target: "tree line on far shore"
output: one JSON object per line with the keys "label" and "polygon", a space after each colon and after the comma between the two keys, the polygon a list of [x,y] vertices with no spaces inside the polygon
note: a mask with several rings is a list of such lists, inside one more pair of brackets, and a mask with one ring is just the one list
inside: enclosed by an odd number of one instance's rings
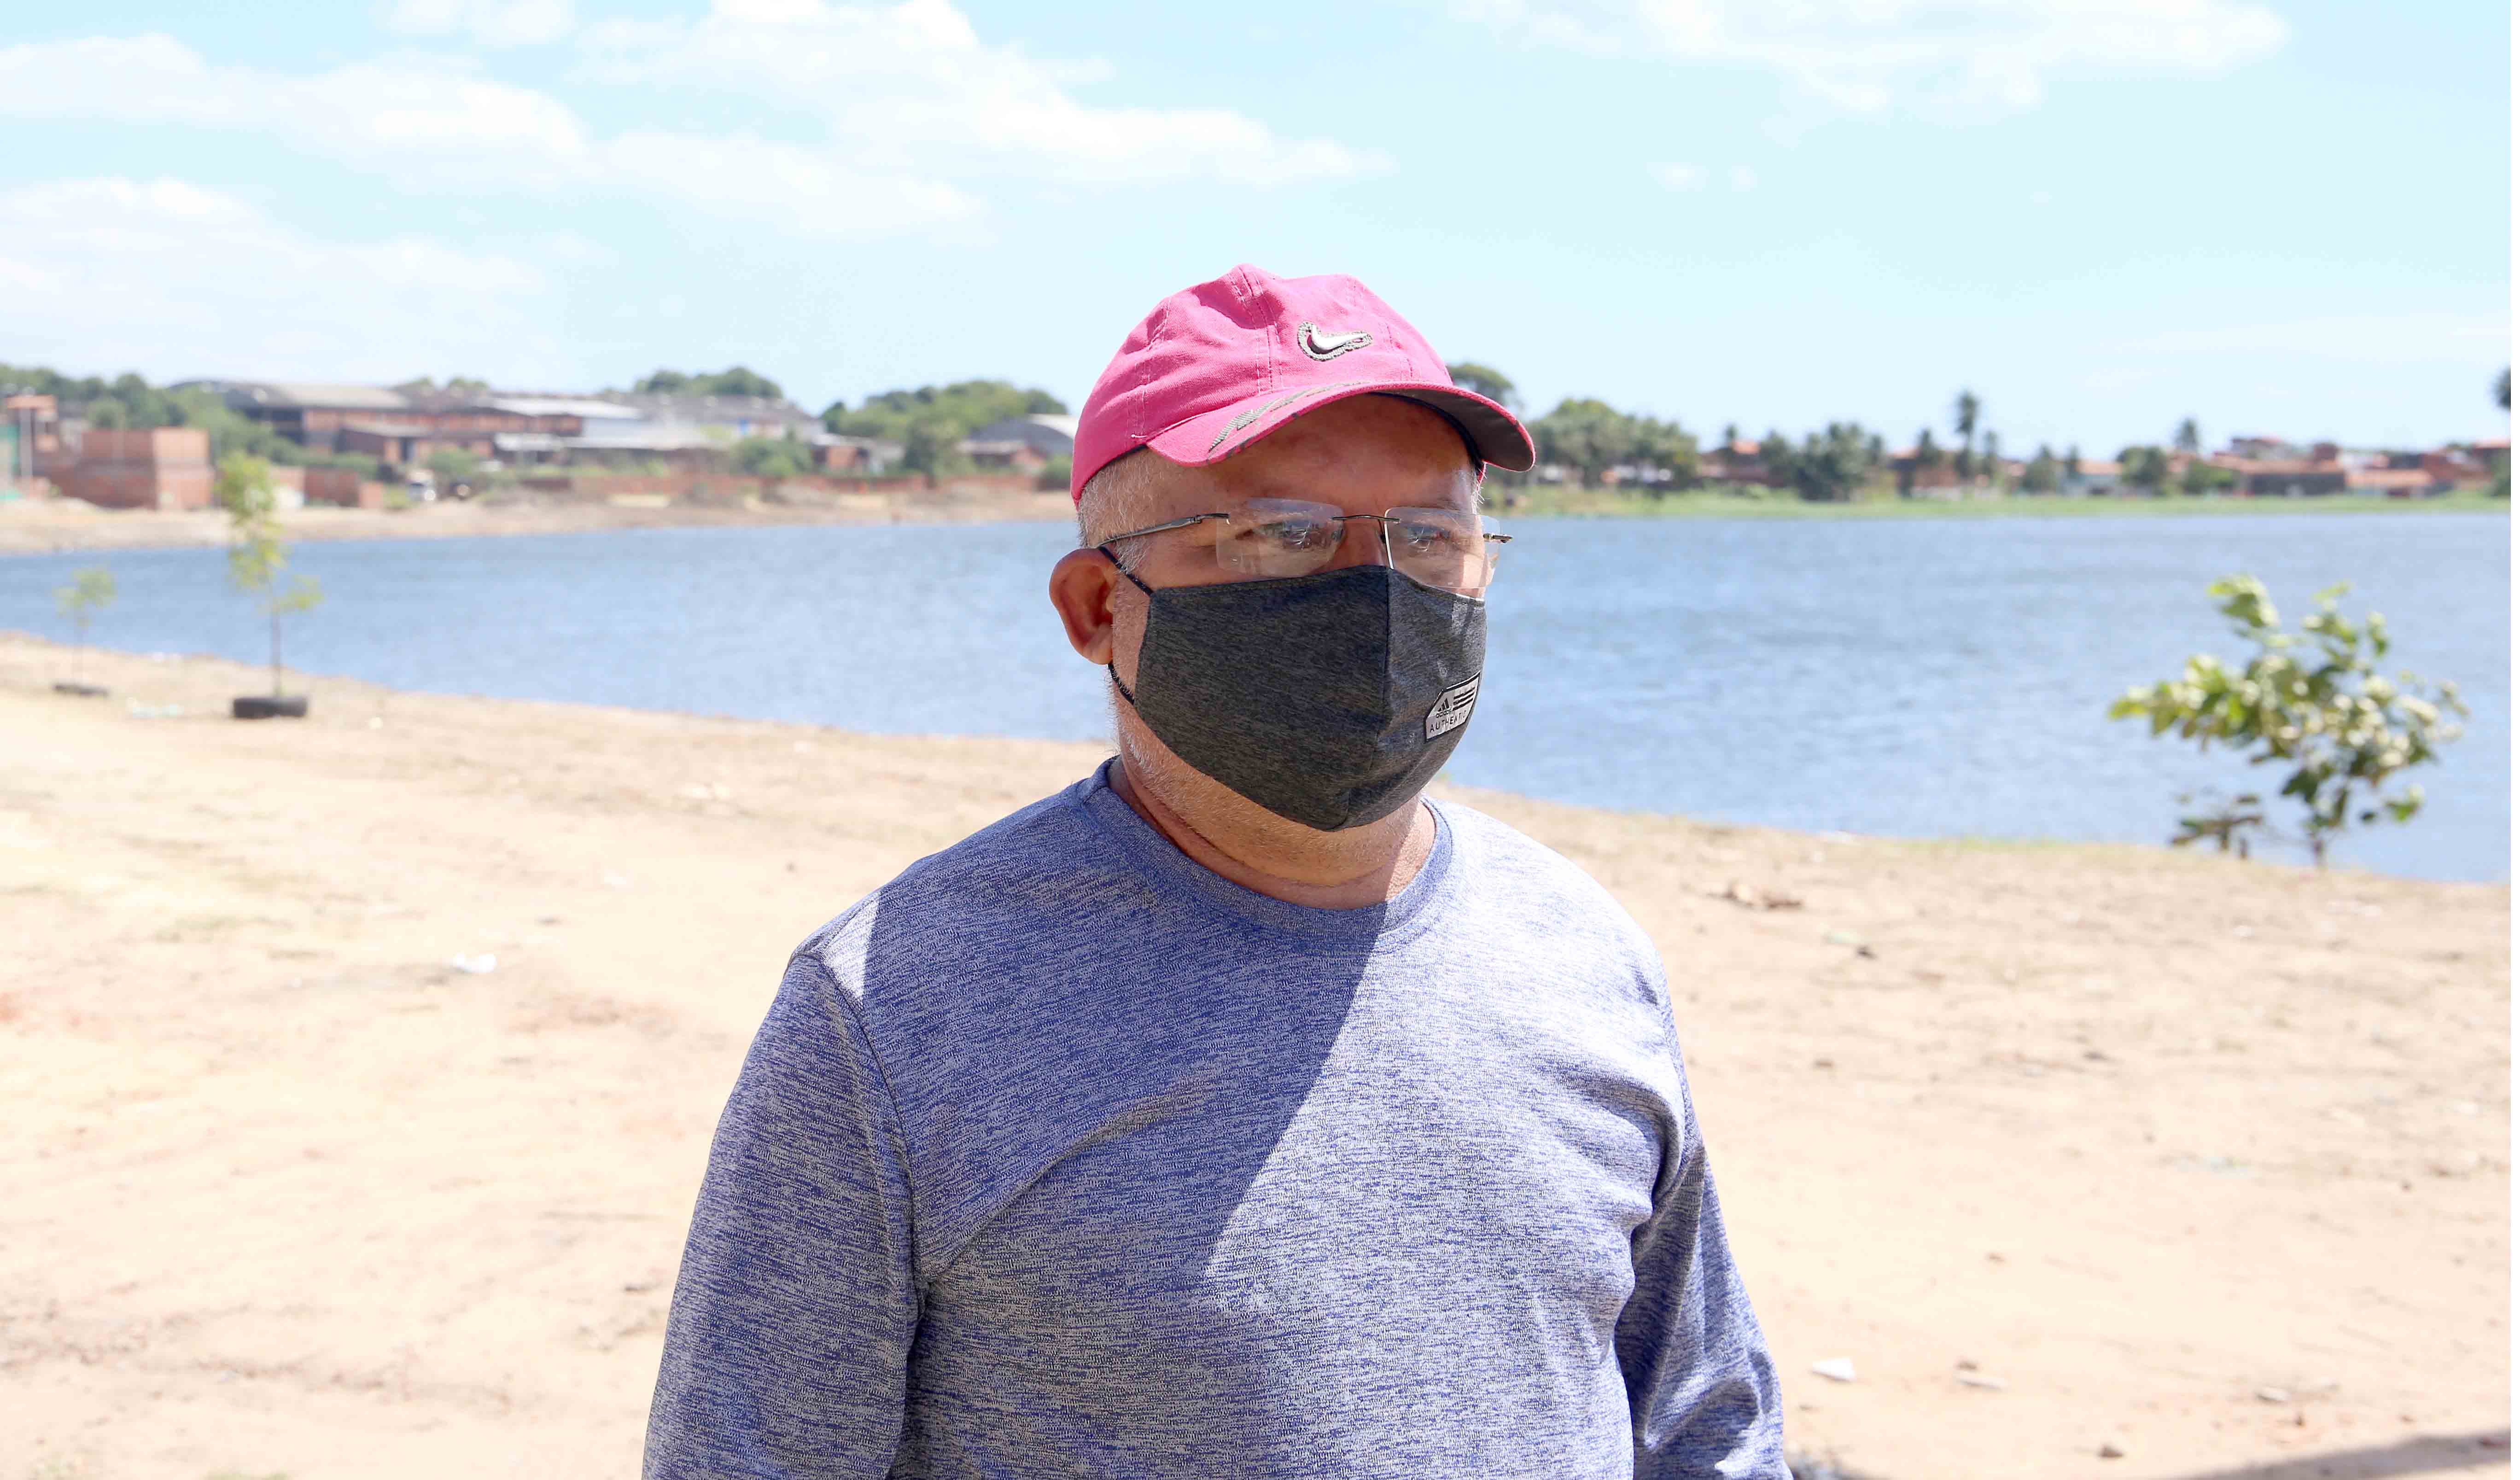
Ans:
{"label": "tree line on far shore", "polygon": [[[2058,452],[2044,443],[2026,461],[2009,462],[1976,393],[1963,389],[1954,400],[1950,448],[1922,426],[1911,447],[1893,454],[1880,434],[1853,422],[1834,422],[1796,440],[1773,428],[1748,451],[1734,426],[1710,449],[1679,423],[1620,410],[1597,397],[1570,397],[1527,423],[1541,462],[1580,487],[1618,485],[1657,497],[1713,485],[1750,494],[1774,488],[1812,502],[1846,502],[1874,490],[1912,497],[1919,487],[1957,483],[2005,493],[2053,494],[2085,465],[2079,446]],[[380,475],[375,458],[310,450],[230,408],[215,391],[155,387],[138,376],[72,378],[46,368],[0,365],[0,391],[34,391],[80,410],[92,427],[197,426],[208,430],[213,460],[237,451],[277,463],[354,468],[367,477]],[[1067,404],[1046,390],[991,378],[870,394],[854,409],[842,398],[824,409],[819,420],[832,433],[899,444],[901,472],[947,476],[970,471],[962,443],[982,427],[1014,417],[1067,414]],[[2190,416],[2164,445],[2131,444],[2115,457],[2118,482],[2140,493],[2205,495],[2229,486],[2236,475],[2205,461],[2198,423]],[[660,369],[631,384],[631,394],[786,398],[780,382],[739,365],[711,374]],[[732,443],[728,457],[743,472],[778,478],[810,471],[811,453],[788,438],[753,436]],[[1522,404],[1512,380],[1490,366],[1465,360],[1447,367],[1456,383],[1518,411]],[[487,381],[461,376],[439,382],[423,376],[392,388],[422,396],[488,393]],[[471,455],[442,451],[440,476],[459,481],[474,472]],[[1058,459],[1043,474],[1045,485],[1066,479],[1066,459]],[[2496,403],[2508,410],[2508,369],[2493,386]],[[2503,460],[2493,491],[2508,496],[2508,459]],[[1531,475],[1503,474],[1508,482],[1528,482]]]}
{"label": "tree line on far shore", "polygon": [[[1872,489],[1912,497],[1920,486],[1956,483],[2005,493],[2060,493],[2086,462],[2078,445],[2057,451],[2043,443],[2027,460],[2007,461],[1999,434],[1986,425],[1983,401],[1965,388],[1954,398],[1951,428],[1958,442],[1948,448],[1936,440],[1933,426],[1921,427],[1911,447],[1893,454],[1881,435],[1854,422],[1833,423],[1797,440],[1772,429],[1747,452],[1736,427],[1725,426],[1720,442],[1708,449],[1677,422],[1623,412],[1596,398],[1568,398],[1527,423],[1541,466],[1558,468],[1566,481],[1591,488],[1615,483],[1654,497],[1714,485],[1748,493],[1772,487],[1814,502],[1848,502]],[[2115,458],[2118,483],[2143,494],[2207,495],[2234,484],[2234,471],[2206,462],[2198,422],[2191,416],[2182,420],[2166,445],[2137,444],[2120,449]],[[1520,411],[1516,385],[1493,367],[1466,361],[1447,366],[1456,383]],[[2508,497],[2508,458],[2499,462],[2493,492]],[[2508,369],[2494,383],[2496,402],[2508,410]]]}

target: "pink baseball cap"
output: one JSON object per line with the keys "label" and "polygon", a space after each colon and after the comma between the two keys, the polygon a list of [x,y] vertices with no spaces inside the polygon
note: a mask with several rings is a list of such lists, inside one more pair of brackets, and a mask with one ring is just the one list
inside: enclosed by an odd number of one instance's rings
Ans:
{"label": "pink baseball cap", "polygon": [[1142,445],[1182,466],[1199,466],[1219,461],[1303,413],[1359,393],[1391,394],[1421,402],[1452,420],[1483,462],[1513,471],[1529,470],[1536,459],[1532,443],[1520,422],[1502,405],[1454,384],[1442,359],[1416,330],[1353,277],[1334,275],[1285,279],[1243,265],[1163,299],[1128,336],[1086,398],[1080,414],[1072,464],[1071,498],[1104,466]]}

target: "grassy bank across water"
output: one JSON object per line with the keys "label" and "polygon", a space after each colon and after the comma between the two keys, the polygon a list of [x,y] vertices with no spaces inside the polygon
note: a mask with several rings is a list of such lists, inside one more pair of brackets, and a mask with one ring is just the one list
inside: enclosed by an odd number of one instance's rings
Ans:
{"label": "grassy bank across water", "polygon": [[[1547,486],[1514,489],[1499,485],[1489,489],[1490,507],[1504,517],[1712,517],[1853,519],[1875,518],[2269,516],[2318,514],[2509,514],[2510,501],[2476,492],[2414,500],[2366,495],[2249,499],[2225,497],[2092,498],[2044,495],[1976,498],[1960,500],[1878,498],[1846,503],[1809,503],[1780,490],[1766,498],[1699,491],[1660,496],[1610,489],[1574,489]],[[1509,508],[1502,502],[1510,495],[1519,501]]]}

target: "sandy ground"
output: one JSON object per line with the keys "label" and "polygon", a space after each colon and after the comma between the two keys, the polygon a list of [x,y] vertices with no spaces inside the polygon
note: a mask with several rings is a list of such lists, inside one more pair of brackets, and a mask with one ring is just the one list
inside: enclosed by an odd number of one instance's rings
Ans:
{"label": "sandy ground", "polygon": [[[792,943],[902,865],[1083,774],[1095,747],[974,740],[880,739],[806,727],[403,694],[319,679],[311,721],[234,724],[224,703],[257,675],[222,661],[104,657],[108,700],[55,695],[61,649],[0,635],[0,1477],[630,1475],[681,1238],[715,1115]],[[1918,844],[1719,828],[1483,795],[1471,798],[1565,852],[1620,894],[1664,951],[1734,1241],[1784,1376],[1793,1446],[1868,1477],[2285,1477],[2508,1472],[2508,889],[2310,873],[2125,847]],[[1830,1358],[1853,1360],[1852,1384],[1812,1372]]]}
{"label": "sandy ground", "polygon": [[[640,527],[840,523],[1005,521],[1011,519],[1069,520],[1072,507],[1066,494],[844,494],[844,502],[831,507],[764,505],[723,508],[683,504],[659,508],[628,508],[598,502],[438,503],[398,511],[307,507],[283,513],[284,532],[293,540],[415,538],[572,532]],[[94,549],[221,545],[229,539],[228,519],[218,511],[108,510],[68,498],[0,501],[0,555]]]}

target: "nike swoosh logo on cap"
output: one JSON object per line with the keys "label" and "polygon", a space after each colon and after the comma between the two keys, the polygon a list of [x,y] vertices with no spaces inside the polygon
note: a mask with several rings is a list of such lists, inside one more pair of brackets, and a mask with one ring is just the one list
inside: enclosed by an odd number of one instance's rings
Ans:
{"label": "nike swoosh logo on cap", "polygon": [[1309,357],[1319,361],[1327,361],[1348,352],[1371,344],[1374,338],[1369,332],[1353,332],[1324,336],[1322,331],[1312,322],[1299,323],[1297,336],[1298,344]]}

